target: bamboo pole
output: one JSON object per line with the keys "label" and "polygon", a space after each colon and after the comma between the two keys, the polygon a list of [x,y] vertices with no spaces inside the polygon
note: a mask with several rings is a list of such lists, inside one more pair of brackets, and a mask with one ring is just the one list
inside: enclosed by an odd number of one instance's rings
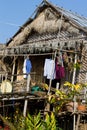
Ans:
{"label": "bamboo pole", "polygon": [[49,82],[48,96],[50,93],[52,81],[52,77],[54,72],[55,62],[56,55],[56,51],[55,50],[54,57],[53,61],[54,61],[52,65],[52,67],[51,78]]}
{"label": "bamboo pole", "polygon": [[[26,99],[24,103],[24,107],[23,114],[25,118],[26,116],[27,107],[28,103],[28,99]],[[29,73],[27,79],[27,86],[26,91],[29,92],[30,90],[30,82],[31,78]]]}
{"label": "bamboo pole", "polygon": [[[76,69],[75,67],[73,73],[72,84],[76,83],[75,82],[75,77],[76,73]],[[73,130],[75,130],[75,128],[76,118],[74,113],[73,119]],[[75,105],[76,99],[75,95],[73,101],[74,99],[74,111],[73,109],[74,112],[75,113],[76,109]],[[76,65],[77,61],[77,54],[75,54],[75,62],[74,62]]]}
{"label": "bamboo pole", "polygon": [[14,58],[14,62],[13,66],[11,79],[11,84],[13,82],[14,76],[13,76],[15,72],[15,64],[16,66],[15,59],[15,55]]}
{"label": "bamboo pole", "polygon": [[80,114],[78,114],[77,122],[76,126],[76,130],[80,130],[77,128],[79,127],[80,119]]}

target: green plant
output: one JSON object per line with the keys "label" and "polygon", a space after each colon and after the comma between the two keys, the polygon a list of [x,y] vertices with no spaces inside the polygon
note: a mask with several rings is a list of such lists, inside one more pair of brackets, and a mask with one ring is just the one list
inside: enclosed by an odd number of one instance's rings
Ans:
{"label": "green plant", "polygon": [[78,83],[77,84],[73,84],[69,82],[65,82],[64,86],[68,87],[67,88],[67,94],[68,98],[74,99],[73,98],[73,97],[79,95],[81,90],[82,90],[83,87],[82,84]]}
{"label": "green plant", "polygon": [[65,92],[64,92],[61,90],[56,90],[56,92],[57,93],[48,95],[48,100],[50,104],[52,104],[55,109],[55,113],[59,113],[57,112],[61,111],[63,104],[66,104],[64,103],[68,100],[65,100],[69,98],[68,97]]}
{"label": "green plant", "polygon": [[47,113],[45,120],[45,130],[63,130],[61,128],[57,127],[56,119],[53,113],[50,114],[52,115],[48,115]]}
{"label": "green plant", "polygon": [[[63,90],[56,90],[56,92],[57,93],[48,95],[48,99],[49,103],[53,105],[54,108],[56,113],[60,112],[58,111],[63,111],[63,107],[64,109],[63,105],[64,106],[70,102],[73,102],[74,96],[77,96],[78,98],[78,94],[79,96],[81,89],[82,91],[83,85],[78,83],[77,84],[73,84],[69,82],[65,82],[64,87],[67,87]],[[64,91],[65,90],[67,91]]]}
{"label": "green plant", "polygon": [[25,125],[27,126],[26,129],[27,130],[43,130],[41,129],[46,130],[61,130],[58,126],[57,128],[56,119],[53,113],[50,114],[52,115],[46,114],[45,119],[41,119],[40,113],[37,113],[39,114],[32,117],[29,113],[28,116],[27,115],[26,119],[25,123],[26,121]]}
{"label": "green plant", "polygon": [[77,63],[76,63],[73,65],[75,69],[76,68],[78,71],[80,69],[81,65],[78,61]]}
{"label": "green plant", "polygon": [[33,116],[32,117],[29,113],[25,120],[25,129],[28,130],[42,130],[43,125],[42,127],[42,125],[40,113],[37,115]]}
{"label": "green plant", "polygon": [[9,126],[10,130],[63,130],[61,128],[57,127],[56,119],[54,113],[49,114],[51,115],[47,114],[46,115],[44,119],[42,119],[40,113],[36,114],[38,115],[31,115],[29,114],[25,117],[24,118],[21,114],[19,117],[19,114],[17,119],[17,116],[15,119],[14,117],[14,122],[12,123],[6,119],[6,118],[1,116],[1,118],[4,122],[6,124]]}

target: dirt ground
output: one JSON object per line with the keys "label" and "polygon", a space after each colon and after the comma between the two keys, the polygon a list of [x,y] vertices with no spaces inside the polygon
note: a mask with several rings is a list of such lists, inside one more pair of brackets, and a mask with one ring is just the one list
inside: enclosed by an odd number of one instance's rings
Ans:
{"label": "dirt ground", "polygon": [[85,123],[80,123],[78,129],[79,130],[87,130],[87,123],[83,122]]}

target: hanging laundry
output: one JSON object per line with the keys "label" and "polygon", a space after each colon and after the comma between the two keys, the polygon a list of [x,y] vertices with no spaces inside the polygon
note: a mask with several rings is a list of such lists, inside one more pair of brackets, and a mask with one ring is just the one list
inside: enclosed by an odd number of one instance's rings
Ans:
{"label": "hanging laundry", "polygon": [[[28,57],[24,60],[23,69],[23,73],[25,74],[29,74],[31,72],[32,66],[30,59]],[[22,76],[25,78],[27,78],[27,75]]]}
{"label": "hanging laundry", "polygon": [[29,74],[30,73],[32,68],[31,62],[28,58],[26,61],[26,73]]}
{"label": "hanging laundry", "polygon": [[65,71],[64,67],[61,66],[56,64],[55,71],[56,69],[56,79],[61,79],[65,77]]}
{"label": "hanging laundry", "polygon": [[45,59],[44,70],[44,76],[48,78],[46,79],[54,79],[55,77],[55,61],[51,59]]}
{"label": "hanging laundry", "polygon": [[[60,56],[56,57],[55,64],[56,77],[56,79],[61,79],[65,77],[65,69],[63,65],[63,63],[62,54],[60,52]],[[60,57],[61,57],[60,60],[61,58],[61,62],[59,62],[59,57]],[[61,63],[61,64],[60,65],[60,63]]]}
{"label": "hanging laundry", "polygon": [[[27,59],[24,60],[23,69],[23,74],[26,74],[26,61]],[[27,78],[27,75],[23,75],[24,78]]]}

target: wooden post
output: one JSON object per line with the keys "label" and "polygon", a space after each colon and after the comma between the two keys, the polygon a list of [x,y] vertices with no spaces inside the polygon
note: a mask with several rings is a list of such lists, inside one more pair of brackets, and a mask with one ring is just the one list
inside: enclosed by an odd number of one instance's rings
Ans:
{"label": "wooden post", "polygon": [[[56,51],[55,50],[54,57],[54,61],[53,59],[54,62],[53,63],[51,75],[52,76],[53,76],[54,72],[55,62],[56,55]],[[51,88],[52,82],[52,77],[51,78],[49,82],[48,95],[50,95]],[[50,104],[48,102],[45,109],[48,111],[50,111]]]}
{"label": "wooden post", "polygon": [[49,96],[50,93],[52,81],[52,79],[50,79],[49,83],[48,94]]}
{"label": "wooden post", "polygon": [[[23,116],[26,117],[26,113],[27,109],[28,99],[25,99],[24,105]],[[30,82],[31,78],[29,73],[27,79],[27,86],[26,91],[29,92],[30,90]]]}
{"label": "wooden post", "polygon": [[15,58],[14,56],[14,61],[12,73],[11,82],[12,83],[14,78],[15,68],[16,63],[15,62]]}
{"label": "wooden post", "polygon": [[[54,57],[54,62],[52,68],[51,77],[52,75],[53,76],[55,64],[56,52],[55,50]],[[52,76],[50,80],[49,82],[48,95],[50,94],[51,87],[52,81]]]}
{"label": "wooden post", "polygon": [[76,130],[80,130],[79,129],[78,126],[79,128],[80,118],[80,114],[78,114],[77,122],[76,126]]}
{"label": "wooden post", "polygon": [[[75,108],[76,97],[74,95],[74,110],[73,123],[73,130],[75,130],[75,125],[76,119],[75,115],[76,107]],[[72,84],[76,83],[75,82],[75,77],[76,73],[76,69],[75,67],[73,73]],[[76,65],[77,61],[77,54],[75,54],[75,62],[74,62]]]}

